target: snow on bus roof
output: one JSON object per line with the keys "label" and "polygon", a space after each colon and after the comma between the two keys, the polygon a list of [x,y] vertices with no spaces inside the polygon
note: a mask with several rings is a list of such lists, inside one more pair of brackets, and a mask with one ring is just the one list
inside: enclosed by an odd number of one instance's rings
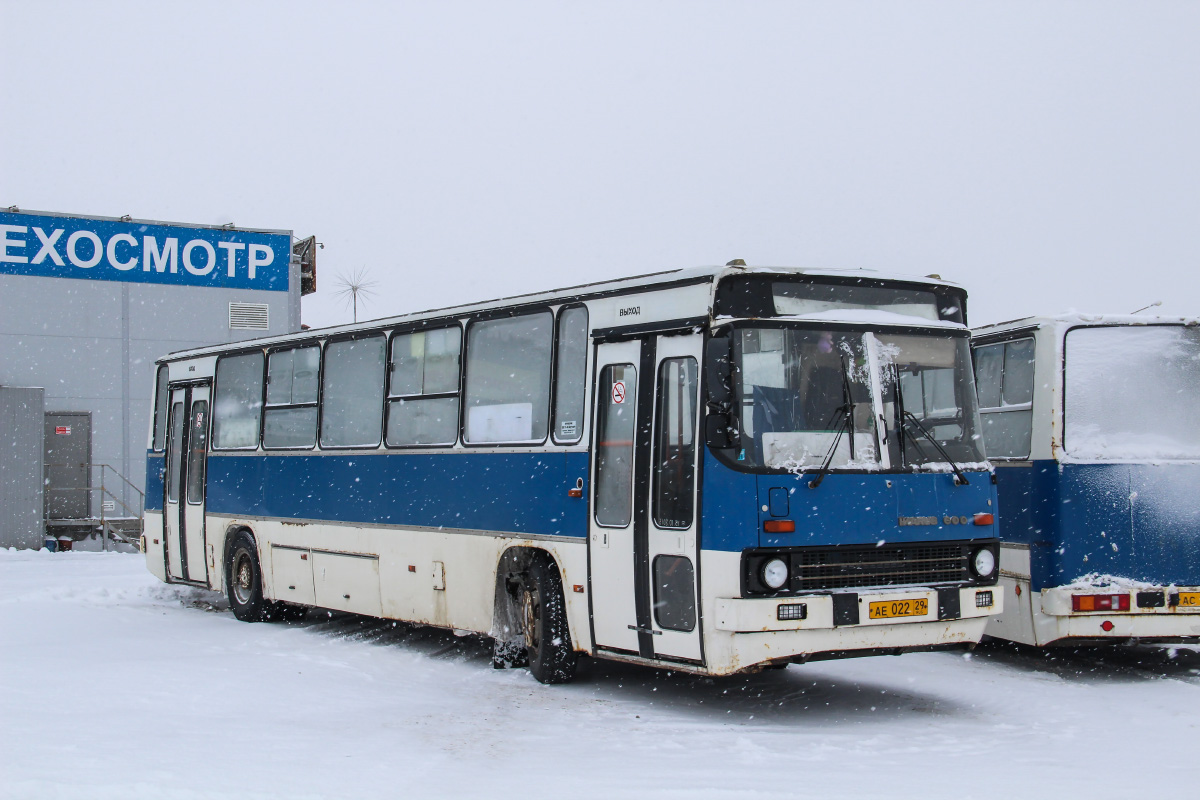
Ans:
{"label": "snow on bus roof", "polygon": [[1032,316],[979,326],[972,328],[973,334],[980,335],[1001,332],[1014,329],[1047,326],[1123,325],[1138,326],[1173,324],[1191,326],[1200,324],[1200,317],[1186,317],[1132,314],[1104,314],[1071,311],[1048,315]]}
{"label": "snow on bus roof", "polygon": [[651,291],[657,286],[664,284],[714,281],[725,276],[740,274],[777,274],[783,276],[844,277],[860,276],[870,280],[900,281],[930,285],[959,287],[956,283],[934,276],[919,276],[882,273],[867,268],[847,269],[759,266],[732,266],[726,265],[674,269],[560,288],[383,317],[356,323],[307,329],[300,331],[172,352],[160,358],[160,362],[224,352],[233,347],[267,346],[300,338],[346,334],[455,314],[467,314],[508,305],[527,305],[545,302],[559,302],[577,297],[623,292],[641,287]]}

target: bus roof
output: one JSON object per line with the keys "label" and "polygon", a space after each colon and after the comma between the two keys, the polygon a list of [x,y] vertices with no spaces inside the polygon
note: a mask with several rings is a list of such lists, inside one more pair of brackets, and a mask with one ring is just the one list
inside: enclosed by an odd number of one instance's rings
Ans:
{"label": "bus roof", "polygon": [[1011,330],[1052,326],[1064,327],[1087,326],[1138,326],[1171,324],[1182,325],[1200,325],[1200,317],[1178,317],[1158,315],[1110,314],[1093,314],[1077,312],[1065,312],[1058,314],[1025,317],[971,328],[973,335],[980,336],[1006,332]]}
{"label": "bus roof", "polygon": [[340,335],[452,315],[465,315],[496,308],[566,302],[579,299],[630,293],[640,289],[653,290],[657,287],[714,282],[729,275],[762,274],[842,278],[857,277],[874,281],[893,281],[934,286],[960,287],[957,283],[943,279],[936,275],[918,276],[882,273],[869,269],[818,269],[790,267],[725,265],[676,269],[499,298],[367,320],[362,322],[310,329],[284,334],[173,352],[157,360],[162,362],[223,352],[232,348],[264,346],[315,336]]}

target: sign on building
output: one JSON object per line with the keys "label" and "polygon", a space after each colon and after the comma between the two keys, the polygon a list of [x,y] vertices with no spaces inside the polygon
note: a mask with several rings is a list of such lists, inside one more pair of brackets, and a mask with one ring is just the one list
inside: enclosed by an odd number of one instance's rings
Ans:
{"label": "sign on building", "polygon": [[188,226],[163,223],[0,211],[0,274],[162,284],[246,290],[288,291],[292,245],[290,232],[250,230],[227,227]]}

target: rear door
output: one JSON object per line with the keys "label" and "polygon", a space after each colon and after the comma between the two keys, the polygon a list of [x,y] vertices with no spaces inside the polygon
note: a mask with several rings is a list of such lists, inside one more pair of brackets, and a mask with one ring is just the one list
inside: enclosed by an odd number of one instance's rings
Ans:
{"label": "rear door", "polygon": [[184,532],[184,545],[187,567],[187,580],[195,582],[208,583],[207,564],[204,551],[205,537],[205,508],[207,452],[211,394],[209,384],[191,387],[188,419],[187,423],[185,471],[184,479],[185,499],[183,510],[185,519]]}
{"label": "rear door", "polygon": [[172,580],[207,583],[207,570],[204,555],[204,516],[206,459],[210,397],[209,384],[173,387],[170,392],[168,417],[167,472],[164,490],[164,540],[167,550],[168,575]]}

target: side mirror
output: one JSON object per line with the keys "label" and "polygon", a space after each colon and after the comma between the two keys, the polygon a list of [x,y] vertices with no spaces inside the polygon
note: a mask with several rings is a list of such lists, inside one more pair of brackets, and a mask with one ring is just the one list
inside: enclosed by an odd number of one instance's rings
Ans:
{"label": "side mirror", "polygon": [[705,439],[708,446],[713,449],[724,449],[735,447],[739,438],[730,413],[710,412],[705,418]]}
{"label": "side mirror", "polygon": [[733,401],[732,374],[732,338],[728,334],[714,337],[708,341],[705,363],[705,373],[710,407],[719,406],[729,409]]}

